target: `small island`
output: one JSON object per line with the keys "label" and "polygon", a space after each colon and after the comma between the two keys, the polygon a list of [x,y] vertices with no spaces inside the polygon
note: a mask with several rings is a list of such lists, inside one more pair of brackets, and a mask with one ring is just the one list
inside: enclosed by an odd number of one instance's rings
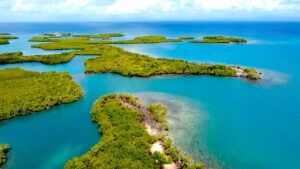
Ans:
{"label": "small island", "polygon": [[22,52],[13,52],[15,53],[10,53],[0,54],[0,65],[7,64],[19,63],[30,62],[39,62],[45,64],[51,65],[52,64],[57,64],[66,63],[73,59],[74,56],[75,58],[75,53],[70,52],[68,53],[57,54],[41,55],[24,56]]}
{"label": "small island", "polygon": [[11,145],[5,144],[0,144],[0,169],[3,169],[4,164],[7,162],[7,154],[9,151],[11,147],[9,146]]}
{"label": "small island", "polygon": [[43,33],[43,35],[34,37],[29,40],[29,42],[51,42],[56,41],[60,38],[71,37],[74,35],[72,33],[64,32],[62,33]]}
{"label": "small island", "polygon": [[79,85],[74,81],[69,73],[65,72],[64,73],[50,72],[38,73],[40,72],[29,71],[23,70],[19,68],[11,68],[7,69],[0,70],[0,122],[18,116],[26,115],[31,113],[45,110],[57,105],[73,102],[83,97],[83,91]]}
{"label": "small island", "polygon": [[96,38],[104,40],[110,40],[114,37],[120,37],[124,36],[124,34],[118,33],[108,33],[104,34],[80,34],[74,35],[74,37],[78,37],[91,38]]}
{"label": "small island", "polygon": [[226,44],[231,43],[247,43],[247,40],[242,38],[231,37],[219,36],[204,36],[202,40],[192,40],[189,42],[196,43],[222,43]]}
{"label": "small island", "polygon": [[83,168],[94,169],[102,168],[109,169],[121,168],[142,169],[166,168],[178,169],[182,168],[197,169],[205,168],[203,164],[195,161],[190,158],[183,152],[173,145],[167,134],[168,129],[167,116],[167,109],[164,105],[156,104],[145,107],[133,96],[126,94],[109,94],[102,97],[94,103],[92,110],[92,120],[99,126],[102,137],[99,143],[92,147],[90,151],[80,157],[77,157],[71,160],[65,165],[65,169]]}
{"label": "small island", "polygon": [[0,45],[9,44],[9,41],[13,39],[18,39],[18,37],[16,36],[12,36],[11,34],[7,33],[0,33]]}

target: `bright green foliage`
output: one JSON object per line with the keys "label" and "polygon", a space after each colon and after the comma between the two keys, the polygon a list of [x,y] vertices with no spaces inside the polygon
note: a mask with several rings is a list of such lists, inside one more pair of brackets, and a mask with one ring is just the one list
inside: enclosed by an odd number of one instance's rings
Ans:
{"label": "bright green foliage", "polygon": [[244,71],[244,76],[251,80],[259,80],[261,78],[259,72],[258,73],[255,69],[251,68],[245,68]]}
{"label": "bright green foliage", "polygon": [[72,33],[68,33],[66,32],[64,33],[45,33],[41,36],[34,37],[29,40],[31,42],[53,42],[58,40],[63,37],[68,37],[72,36]]}
{"label": "bright green foliage", "polygon": [[0,37],[0,45],[5,44],[9,44],[9,41],[6,39],[1,39]]}
{"label": "bright green foliage", "polygon": [[158,104],[152,104],[148,106],[148,111],[149,109],[151,118],[159,124],[161,129],[164,130],[168,130],[169,128],[169,126],[167,120],[167,107],[165,105],[157,103]]}
{"label": "bright green foliage", "polygon": [[124,36],[124,34],[118,33],[108,33],[104,34],[88,34],[74,35],[74,37],[78,37],[91,38],[97,38],[105,40],[109,40],[113,37],[120,37]]}
{"label": "bright green foliage", "polygon": [[192,40],[189,42],[198,43],[247,43],[247,40],[245,39],[232,37],[216,36],[204,36],[202,40]]}
{"label": "bright green foliage", "polygon": [[0,144],[0,169],[3,169],[3,165],[7,162],[7,154],[10,149],[10,145],[6,144]]}
{"label": "bright green foliage", "polygon": [[184,40],[185,39],[167,39],[166,37],[162,36],[139,36],[141,37],[137,37],[131,40],[119,40],[113,41],[109,40],[105,41],[100,41],[97,43],[102,44],[138,44],[153,43],[157,43],[174,42],[180,42]]}
{"label": "bright green foliage", "polygon": [[78,84],[73,81],[69,73],[65,73],[47,72],[42,73],[30,71],[26,71],[18,68],[11,68],[9,69],[0,70],[0,121],[6,120],[14,117],[29,114],[33,112],[41,111],[52,107],[56,105],[73,102],[80,99],[83,95],[83,91]]}
{"label": "bright green foliage", "polygon": [[11,34],[5,33],[1,33],[0,36],[0,45],[5,44],[9,44],[9,40],[16,39],[18,39],[18,37],[14,36],[9,35]]}
{"label": "bright green foliage", "polygon": [[99,46],[100,51],[105,51],[101,56],[93,59],[90,59],[85,62],[86,68],[86,72],[91,73],[108,73],[106,72],[116,73],[120,74],[124,76],[134,76],[147,77],[157,75],[175,74],[198,75],[203,75],[226,76],[236,76],[236,70],[224,65],[198,64],[190,63],[182,60],[168,59],[158,58],[154,58],[144,55],[128,52],[120,48],[109,46]]}
{"label": "bright green foliage", "polygon": [[171,162],[168,156],[167,156],[163,153],[157,151],[153,153],[153,157],[158,166],[162,166],[164,164],[170,164]]}
{"label": "bright green foliage", "polygon": [[127,105],[128,104],[133,105],[137,101],[129,95],[120,95],[110,94],[102,97],[96,101],[93,107],[92,112],[93,121],[99,125],[102,136],[101,141],[92,148],[89,152],[78,158],[74,158],[65,165],[65,169],[114,169],[118,168],[123,169],[146,169],[159,168],[160,166],[155,167],[154,160],[155,160],[150,154],[150,146],[155,140],[153,137],[149,136],[141,122],[143,113]]}
{"label": "bright green foliage", "polygon": [[14,39],[18,39],[18,37],[17,36],[5,35],[0,35],[0,38],[3,39],[8,39],[9,40]]}
{"label": "bright green foliage", "polygon": [[142,37],[137,37],[132,40],[131,42],[136,43],[154,43],[169,42],[176,42],[179,40],[175,39],[167,39],[166,37],[162,36],[140,36]]}
{"label": "bright green foliage", "polygon": [[60,38],[55,37],[43,36],[36,36],[38,37],[34,37],[29,40],[31,42],[54,42],[58,40]]}
{"label": "bright green foliage", "polygon": [[44,64],[55,64],[66,63],[70,61],[75,55],[76,54],[72,52],[68,53],[57,54],[43,55],[25,56],[23,56],[22,52],[16,52],[14,53],[10,53],[0,54],[0,65],[3,64],[21,63],[26,62],[40,62]]}
{"label": "bright green foliage", "polygon": [[169,160],[178,162],[179,160],[181,165],[182,169],[203,169],[205,168],[204,164],[200,162],[196,162],[191,158],[184,152],[179,148],[177,146],[173,145],[171,140],[169,139],[165,139],[163,140],[165,147],[165,154],[169,159]]}

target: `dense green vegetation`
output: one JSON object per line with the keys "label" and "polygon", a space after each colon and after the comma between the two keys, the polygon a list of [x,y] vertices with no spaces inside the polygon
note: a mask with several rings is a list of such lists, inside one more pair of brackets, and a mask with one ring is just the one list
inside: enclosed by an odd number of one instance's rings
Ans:
{"label": "dense green vegetation", "polygon": [[111,38],[116,37],[120,37],[124,36],[124,34],[118,33],[107,33],[105,34],[86,34],[74,35],[74,37],[78,37],[93,38],[98,38],[104,40],[111,40]]}
{"label": "dense green vegetation", "polygon": [[260,77],[260,73],[255,70],[256,69],[250,68],[245,68],[244,71],[244,76],[248,78],[249,79],[254,80],[258,80],[262,77]]}
{"label": "dense green vegetation", "polygon": [[91,73],[116,73],[120,74],[124,76],[134,76],[147,77],[157,75],[175,74],[198,75],[203,75],[226,76],[236,76],[236,70],[224,65],[198,64],[191,63],[181,60],[172,59],[154,58],[144,55],[128,52],[120,48],[108,46],[101,46],[101,51],[105,51],[101,56],[93,59],[90,59],[85,62],[86,68],[86,72]]}
{"label": "dense green vegetation", "polygon": [[137,37],[131,40],[126,40],[106,41],[100,41],[97,43],[106,44],[138,44],[153,43],[157,43],[174,42],[181,42],[186,39],[169,39],[163,36],[158,36],[152,35],[154,36],[143,36]]}
{"label": "dense green vegetation", "polygon": [[159,127],[163,130],[168,130],[169,128],[169,126],[167,120],[167,107],[165,105],[161,104],[157,103],[159,104],[152,104],[148,106],[148,110],[150,111],[150,115],[152,119],[158,123]]}
{"label": "dense green vegetation", "polygon": [[26,71],[18,68],[12,68],[8,69],[0,70],[0,122],[14,117],[29,114],[33,112],[41,111],[52,107],[56,105],[73,102],[79,99],[83,96],[83,91],[77,83],[73,81],[69,73],[65,73],[47,72],[42,73],[30,71]]}
{"label": "dense green vegetation", "polygon": [[60,39],[56,37],[44,36],[37,36],[32,38],[28,41],[33,42],[53,42],[58,40]]}
{"label": "dense green vegetation", "polygon": [[10,35],[11,34],[5,33],[1,33],[0,36],[0,45],[7,44],[9,44],[9,40],[16,39],[18,39],[18,37]]}
{"label": "dense green vegetation", "polygon": [[9,41],[6,39],[0,39],[0,45],[5,44],[9,44]]}
{"label": "dense green vegetation", "polygon": [[25,56],[23,56],[22,52],[13,52],[15,53],[10,53],[0,54],[0,65],[3,64],[21,63],[26,62],[39,62],[45,64],[55,64],[66,63],[70,61],[75,55],[76,54],[71,52],[69,53],[56,54],[44,55]]}
{"label": "dense green vegetation", "polygon": [[192,40],[189,42],[198,43],[247,43],[247,40],[245,39],[232,37],[218,36],[204,36],[202,40]]}
{"label": "dense green vegetation", "polygon": [[106,169],[126,168],[135,169],[148,169],[158,168],[161,166],[155,166],[154,159],[150,154],[150,146],[156,139],[150,136],[149,136],[141,122],[142,118],[142,113],[125,105],[123,100],[134,100],[129,104],[134,104],[136,101],[126,95],[121,96],[125,99],[122,99],[116,95],[112,94],[101,97],[100,99],[96,101],[93,107],[92,112],[93,121],[99,125],[102,136],[101,141],[93,147],[90,151],[79,158],[75,158],[67,163],[65,166],[66,169],[97,169],[101,168]]}
{"label": "dense green vegetation", "polygon": [[7,159],[7,154],[10,149],[10,145],[6,144],[0,144],[0,169],[3,169],[3,165],[6,163]]}
{"label": "dense green vegetation", "polygon": [[64,32],[62,33],[44,33],[43,35],[34,37],[29,40],[31,42],[53,42],[65,37],[70,37],[74,34],[70,33]]}
{"label": "dense green vegetation", "polygon": [[[162,164],[174,162],[172,155],[177,157],[177,161],[183,168],[198,169],[203,168],[202,163],[194,163],[189,159],[182,159],[183,155],[180,151],[176,151],[169,141],[167,154],[156,152],[152,154],[150,152],[151,145],[158,139],[148,134],[142,122],[144,114],[142,106],[135,97],[125,94],[118,95],[114,94],[110,94],[102,97],[94,103],[92,110],[92,115],[93,121],[99,125],[102,136],[101,141],[94,146],[90,151],[78,158],[75,158],[69,161],[65,166],[66,169],[97,169],[101,168],[106,169],[114,169],[118,168],[123,169],[148,169],[161,168]],[[166,110],[166,108],[160,105],[151,105],[148,110],[158,111],[161,112]]]}

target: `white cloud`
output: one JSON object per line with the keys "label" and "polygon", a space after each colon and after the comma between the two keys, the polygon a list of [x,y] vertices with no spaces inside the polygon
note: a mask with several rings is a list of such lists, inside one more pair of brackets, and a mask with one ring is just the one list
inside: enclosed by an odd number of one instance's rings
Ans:
{"label": "white cloud", "polygon": [[255,10],[270,11],[277,10],[281,8],[284,4],[284,0],[221,0],[223,1],[215,0],[208,0],[210,1],[204,0],[194,0],[194,5],[199,8],[205,10],[209,11],[214,10],[242,10],[251,11]]}
{"label": "white cloud", "polygon": [[[239,10],[252,11],[257,10],[264,11],[287,10],[292,8],[295,9],[300,9],[300,2],[297,0],[288,1],[286,0],[163,0],[165,1],[159,0],[117,0],[106,8],[106,12],[116,14],[129,14],[142,12],[153,11],[174,11],[182,9],[187,10],[215,11],[234,10]],[[287,2],[292,2],[292,6],[290,3]]]}
{"label": "white cloud", "polygon": [[228,18],[246,16],[250,17],[269,16],[281,16],[296,17],[300,19],[300,0],[0,0],[0,20],[5,16],[33,16],[44,19],[48,17],[54,16],[63,20],[65,16],[76,18],[80,16],[82,18],[86,17],[87,19],[96,18],[117,18],[116,20],[124,18],[134,20],[153,19],[168,20],[172,19],[173,20],[180,19],[178,20],[200,19],[205,17]]}
{"label": "white cloud", "polygon": [[113,14],[133,14],[143,12],[151,12],[156,11],[158,10],[162,12],[165,11],[171,11],[175,9],[176,9],[176,2],[171,0],[163,0],[165,1],[159,0],[116,0],[114,3],[108,6],[107,7],[105,11],[106,13]]}
{"label": "white cloud", "polygon": [[15,3],[12,5],[11,10],[15,12],[30,12],[55,13],[72,13],[81,12],[79,13],[86,11],[87,9],[91,9],[90,7],[92,6],[93,0],[74,0],[50,1],[27,0],[26,0],[15,0]]}
{"label": "white cloud", "polygon": [[34,4],[25,2],[24,0],[16,0],[11,9],[13,9],[11,10],[15,12],[22,11],[30,11],[34,9]]}

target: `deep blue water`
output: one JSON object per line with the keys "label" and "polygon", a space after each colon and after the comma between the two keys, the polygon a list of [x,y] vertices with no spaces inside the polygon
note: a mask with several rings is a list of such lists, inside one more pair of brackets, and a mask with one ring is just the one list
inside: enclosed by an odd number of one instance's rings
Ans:
{"label": "deep blue water", "polygon": [[[264,72],[264,79],[258,83],[254,83],[236,78],[223,78],[203,76],[190,76],[143,78],[129,78],[111,74],[85,75],[83,61],[86,57],[77,57],[67,64],[48,66],[37,63],[29,63],[0,66],[0,68],[13,67],[21,67],[27,69],[41,71],[69,71],[85,90],[85,98],[75,103],[59,106],[47,111],[14,119],[0,125],[0,143],[10,143],[13,148],[9,155],[7,168],[15,169],[28,168],[35,169],[62,168],[66,161],[75,156],[80,156],[101,139],[97,127],[90,120],[90,110],[94,101],[103,94],[114,92],[147,93],[148,97],[166,97],[166,100],[178,99],[185,108],[173,115],[172,129],[175,142],[195,158],[200,160],[204,160],[214,167],[220,166],[225,168],[242,169],[294,169],[300,167],[300,73],[299,69],[300,59],[300,23],[276,22],[272,23],[236,22],[229,23],[217,22],[192,23],[188,22],[167,23],[20,23],[0,24],[0,32],[8,32],[18,35],[20,39],[11,41],[10,45],[0,45],[0,53],[16,51],[22,51],[26,54],[45,54],[50,52],[30,48],[29,38],[44,32],[101,33],[112,32],[118,32],[126,34],[128,38],[140,35],[163,35],[171,37],[190,35],[200,38],[205,35],[226,35],[243,37],[250,40],[250,44],[236,45],[192,44],[187,42],[144,45],[122,45],[125,49],[136,52],[148,54],[158,57],[179,58],[195,62],[202,62],[236,64],[258,68]],[[49,53],[64,52],[62,51],[52,51]]]}

